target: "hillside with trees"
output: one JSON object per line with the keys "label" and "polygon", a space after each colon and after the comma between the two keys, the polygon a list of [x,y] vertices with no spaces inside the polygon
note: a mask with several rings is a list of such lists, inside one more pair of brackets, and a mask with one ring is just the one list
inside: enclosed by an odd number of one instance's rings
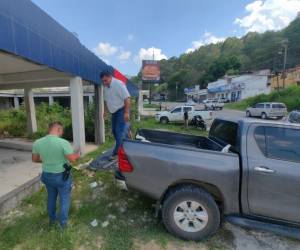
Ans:
{"label": "hillside with trees", "polygon": [[[281,72],[283,65],[283,52],[282,41],[288,38],[288,47],[287,68],[291,68],[300,63],[300,18],[297,18],[284,29],[280,31],[268,31],[264,33],[250,32],[241,38],[231,37],[222,42],[215,44],[210,44],[203,46],[192,52],[183,54],[178,57],[172,57],[167,60],[161,60],[161,83],[168,83],[169,98],[174,100],[175,96],[176,83],[178,87],[178,97],[182,99],[183,95],[184,89],[199,84],[201,88],[205,88],[209,82],[214,81],[226,74],[233,75],[263,69],[270,69],[274,72]],[[140,80],[140,72],[135,80]]]}

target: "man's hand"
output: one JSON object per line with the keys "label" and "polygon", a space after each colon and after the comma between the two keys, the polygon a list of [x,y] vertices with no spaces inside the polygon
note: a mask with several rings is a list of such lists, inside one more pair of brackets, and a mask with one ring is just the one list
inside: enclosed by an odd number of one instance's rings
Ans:
{"label": "man's hand", "polygon": [[124,115],[124,120],[125,122],[129,122],[130,118],[129,112],[125,112]]}

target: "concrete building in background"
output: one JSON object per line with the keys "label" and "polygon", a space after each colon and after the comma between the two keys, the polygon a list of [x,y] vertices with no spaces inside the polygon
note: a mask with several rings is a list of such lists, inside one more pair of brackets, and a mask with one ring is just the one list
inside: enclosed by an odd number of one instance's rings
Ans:
{"label": "concrete building in background", "polygon": [[[79,147],[83,153],[85,149],[85,132],[83,86],[94,86],[96,111],[95,124],[95,131],[96,143],[103,143],[105,139],[105,134],[103,114],[104,110],[103,89],[100,80],[100,73],[104,70],[111,71],[115,77],[123,81],[132,96],[139,92],[134,85],[129,82],[127,78],[111,66],[105,63],[80,43],[79,39],[71,32],[67,30],[32,2],[29,0],[0,0],[0,91],[5,91],[13,89],[21,89],[24,93],[24,101],[26,112],[28,133],[31,134],[37,131],[37,125],[35,113],[34,89],[39,88],[70,87],[70,103],[72,118],[72,123],[74,146]],[[17,105],[17,99],[14,98],[14,105]]]}
{"label": "concrete building in background", "polygon": [[300,86],[300,65],[293,68],[291,68],[286,71],[286,75],[285,79],[283,79],[283,75],[281,73],[277,75],[273,75],[271,79],[271,84],[272,90],[276,90],[284,88],[289,86],[296,85]]}
{"label": "concrete building in background", "polygon": [[249,74],[245,74],[238,76],[227,76],[214,82],[209,83],[207,89],[208,94],[208,98],[215,98],[213,99],[225,98],[233,102],[239,101],[249,97],[255,96],[261,94],[269,94],[271,91],[271,79],[270,70],[263,70]]}
{"label": "concrete building in background", "polygon": [[[57,103],[63,107],[67,108],[71,108],[71,104],[70,87],[59,87],[57,88],[50,88],[34,89],[33,92],[34,101],[35,105],[42,103],[46,103],[50,105]],[[20,89],[12,90],[0,91],[0,110],[14,108],[18,108],[24,104],[24,90]],[[83,99],[84,107],[87,107],[88,104],[92,104],[94,100],[94,95],[95,95],[93,86],[83,86]]]}

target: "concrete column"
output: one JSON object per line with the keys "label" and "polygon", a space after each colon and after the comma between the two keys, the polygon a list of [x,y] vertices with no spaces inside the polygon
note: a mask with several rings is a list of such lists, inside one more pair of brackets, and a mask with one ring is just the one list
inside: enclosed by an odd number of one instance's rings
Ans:
{"label": "concrete column", "polygon": [[28,89],[30,88],[24,90],[24,97],[26,113],[27,121],[27,132],[30,134],[32,134],[36,132],[37,130],[37,126],[36,117],[34,100],[33,93],[32,89]]}
{"label": "concrete column", "polygon": [[71,106],[72,122],[73,134],[73,143],[75,148],[80,148],[81,152],[83,153],[85,149],[85,131],[84,116],[83,95],[83,88],[82,79],[79,77],[75,77],[70,80],[70,84]]}
{"label": "concrete column", "polygon": [[88,95],[88,100],[89,104],[92,104],[93,102],[93,97],[90,93],[90,95]]}
{"label": "concrete column", "polygon": [[103,89],[103,85],[94,85],[95,89],[94,104],[95,102],[95,143],[98,144],[103,144],[105,141],[105,129],[104,110],[104,102]]}
{"label": "concrete column", "polygon": [[52,95],[49,95],[49,105],[53,105],[54,101],[54,99]]}
{"label": "concrete column", "polygon": [[14,107],[15,109],[19,109],[19,105],[20,107],[19,102],[19,98],[15,96],[14,99]]}

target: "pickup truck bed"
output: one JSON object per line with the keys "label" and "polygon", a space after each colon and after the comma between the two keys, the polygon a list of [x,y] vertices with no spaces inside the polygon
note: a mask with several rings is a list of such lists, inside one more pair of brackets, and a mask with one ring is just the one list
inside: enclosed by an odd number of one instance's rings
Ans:
{"label": "pickup truck bed", "polygon": [[185,147],[203,149],[216,151],[220,151],[224,148],[221,145],[215,142],[209,138],[202,136],[197,136],[177,133],[159,130],[140,129],[137,134],[139,136],[152,143],[157,143],[177,146],[181,146]]}
{"label": "pickup truck bed", "polygon": [[171,186],[191,180],[197,180],[204,183],[209,183],[212,190],[217,198],[223,196],[232,198],[223,204],[225,211],[230,213],[239,212],[238,200],[239,190],[235,187],[239,185],[239,158],[237,154],[220,152],[223,147],[209,138],[163,131],[142,129],[138,131],[138,135],[144,138],[143,141],[133,140],[125,140],[123,144],[123,148],[134,170],[129,173],[123,173],[125,177],[128,188],[136,189],[146,194],[154,199],[159,200],[162,198],[162,194]]}

